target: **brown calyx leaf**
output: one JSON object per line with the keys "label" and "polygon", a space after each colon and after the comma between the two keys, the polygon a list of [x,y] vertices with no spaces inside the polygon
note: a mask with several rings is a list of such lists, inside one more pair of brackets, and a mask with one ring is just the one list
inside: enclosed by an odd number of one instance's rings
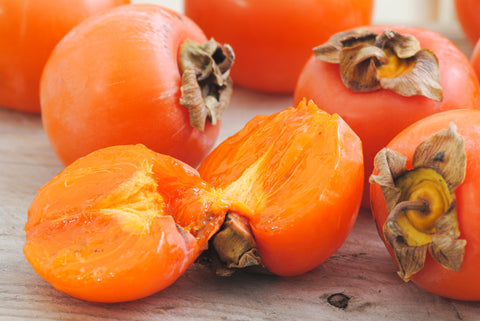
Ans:
{"label": "brown calyx leaf", "polygon": [[449,210],[440,218],[436,221],[436,234],[432,237],[433,241],[429,248],[429,251],[436,261],[446,268],[457,271],[459,270],[463,261],[464,253],[466,244],[466,240],[458,239],[460,236],[460,232],[458,227],[458,223],[455,205],[453,203]]}
{"label": "brown calyx leaf", "polygon": [[412,57],[419,51],[421,50],[420,44],[417,39],[413,36],[408,34],[401,34],[388,29],[387,29],[377,37],[374,46],[383,49],[391,49],[395,53],[398,58],[404,59]]}
{"label": "brown calyx leaf", "polygon": [[411,276],[418,272],[423,268],[428,248],[428,245],[412,246],[407,242],[405,232],[398,222],[398,219],[404,210],[418,209],[420,211],[425,211],[425,203],[417,201],[416,202],[404,201],[395,205],[395,206],[389,214],[388,218],[383,227],[383,230],[385,239],[392,249],[396,260],[399,266],[400,270],[398,273],[401,278],[406,282],[410,280]]}
{"label": "brown calyx leaf", "polygon": [[358,28],[336,34],[330,38],[328,42],[320,46],[315,47],[313,51],[316,58],[326,62],[339,64],[341,77],[346,87],[354,91],[363,92],[384,89],[391,90],[403,96],[421,95],[433,100],[440,101],[444,98],[440,83],[440,75],[438,61],[434,53],[426,49],[421,49],[419,42],[414,36],[406,34],[400,34],[388,29],[385,30],[379,35],[362,28]]}
{"label": "brown calyx leaf", "polygon": [[376,90],[381,88],[381,84],[377,76],[377,62],[386,63],[388,59],[383,50],[377,47],[365,44],[359,44],[353,47],[343,49],[339,55],[340,62],[339,65],[341,77],[343,82],[348,88],[358,92],[371,91]]}
{"label": "brown calyx leaf", "polygon": [[390,212],[398,202],[401,192],[401,191],[395,184],[395,180],[407,171],[406,165],[407,159],[404,155],[390,149],[384,148],[379,152],[377,153],[374,159],[374,167],[379,174],[370,176],[369,181],[372,184],[376,183],[380,185],[386,201],[388,211]]}
{"label": "brown calyx leaf", "polygon": [[377,34],[373,32],[366,29],[360,28],[354,29],[338,33],[334,35],[329,39],[327,43],[318,46],[313,49],[314,56],[318,59],[326,62],[333,63],[340,63],[340,52],[345,48],[351,47],[359,43],[374,43],[376,38]]}
{"label": "brown calyx leaf", "polygon": [[229,45],[221,45],[213,39],[201,44],[188,39],[181,45],[179,52],[179,65],[182,76],[182,82],[180,104],[188,108],[190,115],[190,124],[194,127],[202,131],[205,129],[205,123],[207,119],[214,125],[221,119],[223,112],[229,104],[232,91],[232,81],[230,77],[230,69],[234,61],[234,53],[232,49]]}
{"label": "brown calyx leaf", "polygon": [[380,84],[383,89],[389,89],[403,96],[408,96],[420,95],[436,101],[443,101],[443,91],[439,83],[440,75],[438,67],[438,61],[435,55],[430,50],[422,49],[415,54],[412,58],[407,58],[407,64],[412,66],[411,67],[410,71],[391,78],[389,77],[379,77]]}
{"label": "brown calyx leaf", "polygon": [[416,148],[412,161],[413,168],[422,167],[429,167],[434,169],[442,175],[447,183],[451,192],[464,181],[466,173],[466,164],[465,141],[457,132],[456,124],[450,123],[449,128],[441,131],[427,139]]}
{"label": "brown calyx leaf", "polygon": [[397,238],[392,246],[395,250],[395,256],[400,268],[400,270],[396,273],[407,283],[413,275],[417,273],[422,269],[423,269],[427,251],[428,247],[427,245],[417,246],[410,246],[404,242],[401,238]]}

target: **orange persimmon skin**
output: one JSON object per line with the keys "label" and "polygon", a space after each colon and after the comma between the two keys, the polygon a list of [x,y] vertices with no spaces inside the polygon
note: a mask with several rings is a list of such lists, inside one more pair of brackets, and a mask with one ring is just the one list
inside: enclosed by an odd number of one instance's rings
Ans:
{"label": "orange persimmon skin", "polygon": [[217,41],[230,43],[235,51],[236,57],[235,66],[232,70],[232,78],[236,84],[249,88],[262,91],[276,93],[289,93],[293,92],[297,78],[303,66],[310,56],[312,48],[320,42],[326,41],[333,34],[342,30],[370,23],[373,9],[373,0],[304,0],[300,2],[292,0],[245,0],[241,1],[233,0],[184,0],[185,14],[194,20],[205,32],[210,37],[214,37]]}
{"label": "orange persimmon skin", "polygon": [[155,151],[172,156],[196,167],[213,146],[218,135],[220,123],[214,126],[208,121],[203,132],[191,126],[187,108],[179,104],[181,80],[178,58],[179,47],[186,38],[202,43],[208,41],[202,31],[188,18],[174,11],[152,4],[131,4],[111,10],[107,13],[84,22],[71,31],[56,47],[46,65],[41,82],[41,99],[43,124],[53,149],[63,163],[67,164],[95,150],[108,146],[140,143]]}
{"label": "orange persimmon skin", "polygon": [[314,103],[301,102],[297,108],[293,107],[271,116],[258,116],[249,122],[245,128],[219,145],[202,163],[199,168],[202,177],[224,195],[240,202],[250,210],[237,213],[247,216],[258,247],[263,265],[271,272],[283,276],[299,275],[314,268],[330,257],[344,242],[356,219],[362,194],[363,180],[363,161],[360,139],[337,114],[331,116],[317,108]]}
{"label": "orange persimmon skin", "polygon": [[473,68],[478,78],[480,79],[480,42],[479,40],[475,46],[474,46],[472,54],[470,58]]}
{"label": "orange persimmon skin", "polygon": [[480,37],[480,0],[455,0],[454,3],[457,17],[461,27],[466,37],[471,44],[474,46]]}
{"label": "orange persimmon skin", "polygon": [[40,113],[39,84],[43,68],[51,52],[57,43],[74,27],[82,21],[93,15],[99,14],[113,7],[130,3],[130,0],[99,0],[95,1],[77,0],[59,0],[39,1],[17,0],[2,0],[0,4],[1,17],[0,22],[0,85],[0,106],[25,112]]}
{"label": "orange persimmon skin", "polygon": [[[480,268],[480,198],[478,197],[480,170],[480,110],[453,110],[432,115],[413,124],[401,132],[386,146],[408,157],[407,165],[410,166],[414,150],[420,143],[432,135],[443,129],[447,129],[452,121],[457,127],[457,131],[465,140],[465,148],[467,159],[466,177],[464,181],[455,191],[456,198],[457,214],[460,232],[460,238],[467,241],[463,263],[458,272],[444,268],[439,264],[428,254],[424,268],[411,278],[413,282],[430,292],[453,299],[479,301],[480,297],[480,278],[478,272]],[[383,229],[388,213],[382,191],[378,184],[371,184],[371,194],[372,212],[375,218],[381,238],[384,240]],[[385,242],[386,246],[393,258],[394,256],[390,246]]]}
{"label": "orange persimmon skin", "polygon": [[416,121],[434,113],[454,109],[467,108],[480,109],[480,89],[477,77],[467,57],[449,40],[436,32],[416,27],[384,26],[368,26],[373,31],[380,32],[387,28],[402,33],[410,34],[416,37],[420,43],[421,47],[429,49],[435,53],[439,61],[440,75],[440,84],[443,89],[443,100],[439,102],[420,96],[405,97],[388,90],[379,90],[371,92],[355,92],[346,88],[341,79],[338,65],[324,62],[317,59],[312,56],[304,68],[299,78],[294,96],[294,102],[298,102],[304,98],[312,99],[328,113],[338,113],[352,128],[359,136],[363,143],[365,162],[365,193],[362,203],[362,207],[369,208],[369,188],[368,177],[373,169],[373,160],[376,153],[404,128]]}
{"label": "orange persimmon skin", "polygon": [[59,290],[81,299],[99,302],[116,302],[134,300],[150,295],[170,285],[189,267],[203,249],[209,238],[222,225],[225,209],[211,209],[214,200],[208,196],[209,187],[190,166],[171,157],[153,152],[142,145],[127,145],[106,148],[90,154],[74,162],[40,189],[29,209],[28,221],[25,227],[26,234],[25,255],[37,273]]}

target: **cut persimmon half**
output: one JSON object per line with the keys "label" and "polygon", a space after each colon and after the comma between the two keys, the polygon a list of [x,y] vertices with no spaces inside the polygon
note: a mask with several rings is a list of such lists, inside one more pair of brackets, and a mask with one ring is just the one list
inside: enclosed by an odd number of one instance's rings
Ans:
{"label": "cut persimmon half", "polygon": [[101,302],[116,302],[138,299],[159,291],[172,283],[189,267],[203,249],[207,241],[222,223],[225,210],[216,206],[224,202],[215,202],[215,194],[210,191],[208,186],[191,167],[170,157],[153,152],[142,145],[127,145],[102,149],[76,161],[40,189],[29,210],[28,222],[25,227],[27,237],[24,252],[35,271],[56,288],[78,298]]}
{"label": "cut persimmon half", "polygon": [[[321,110],[311,101],[304,100],[297,105],[270,116],[258,116],[252,120],[239,132],[222,143],[204,160],[199,168],[200,175],[227,199],[237,200],[249,210],[228,211],[246,218],[260,256],[259,263],[272,273],[285,276],[297,275],[309,271],[329,258],[344,242],[356,219],[362,194],[363,166],[362,145],[360,139],[337,114],[331,115]],[[232,250],[222,246],[221,252]]]}

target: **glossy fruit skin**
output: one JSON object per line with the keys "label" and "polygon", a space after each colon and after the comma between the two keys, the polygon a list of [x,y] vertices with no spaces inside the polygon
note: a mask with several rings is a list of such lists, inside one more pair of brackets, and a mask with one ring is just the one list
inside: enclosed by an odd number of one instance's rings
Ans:
{"label": "glossy fruit skin", "polygon": [[377,152],[382,148],[397,134],[406,127],[414,122],[434,113],[453,109],[466,108],[480,109],[480,91],[477,77],[468,59],[452,42],[436,32],[416,27],[384,26],[368,27],[378,33],[387,28],[400,32],[414,35],[419,41],[422,48],[427,48],[433,51],[439,60],[440,76],[440,84],[443,89],[443,101],[439,102],[420,96],[405,97],[388,90],[358,93],[347,89],[341,81],[338,65],[326,63],[312,57],[305,66],[299,78],[294,95],[294,102],[299,101],[305,97],[314,101],[321,108],[330,113],[338,113],[352,128],[359,136],[363,143],[365,162],[365,194],[362,203],[362,207],[369,208],[368,185],[368,177],[373,169],[373,159]]}
{"label": "glossy fruit skin", "polygon": [[476,0],[455,0],[454,2],[456,13],[457,18],[466,37],[471,44],[474,46],[480,37],[480,1]]}
{"label": "glossy fruit skin", "polygon": [[1,17],[0,22],[0,73],[0,106],[25,112],[40,113],[39,90],[39,84],[42,71],[45,64],[54,47],[71,29],[84,20],[93,15],[99,14],[113,7],[129,3],[129,0],[100,0],[96,1],[80,0],[61,0],[39,1],[17,0],[2,0],[0,4]]}
{"label": "glossy fruit skin", "polygon": [[283,276],[299,275],[313,269],[326,260],[343,244],[356,219],[361,199],[363,182],[363,160],[359,138],[338,115],[328,115],[311,102],[307,104],[304,100],[299,105],[270,116],[258,116],[249,122],[242,130],[219,145],[200,165],[199,172],[203,178],[221,193],[225,199],[234,199],[250,210],[237,212],[247,217],[259,251],[262,264],[272,273]]}
{"label": "glossy fruit skin", "polygon": [[[447,128],[451,122],[456,124],[458,133],[465,139],[465,147],[467,158],[466,176],[464,181],[456,190],[457,213],[460,232],[460,239],[465,239],[467,242],[463,264],[458,272],[445,269],[428,254],[424,268],[411,278],[413,282],[430,292],[446,297],[461,300],[469,300],[476,301],[480,300],[480,280],[478,273],[480,266],[480,199],[478,198],[480,167],[480,110],[452,110],[432,115],[419,121],[410,126],[397,135],[386,147],[399,152],[408,158],[407,163],[409,167],[416,146],[434,133]],[[380,187],[376,184],[371,184],[371,191],[372,211],[380,234],[383,240],[383,226],[388,215],[384,198]],[[393,256],[390,246],[385,242],[387,248]]]}
{"label": "glossy fruit skin", "polygon": [[178,49],[186,38],[199,42],[208,41],[202,31],[188,18],[171,10],[152,4],[132,4],[114,9],[105,14],[86,21],[70,32],[56,47],[47,64],[41,80],[41,99],[43,124],[53,149],[64,164],[68,164],[80,157],[100,148],[115,145],[141,143],[158,152],[170,155],[196,167],[212,147],[218,135],[219,125],[214,126],[207,122],[204,132],[190,126],[188,109],[179,104],[181,79],[178,63]]}
{"label": "glossy fruit skin", "polygon": [[472,54],[470,58],[473,68],[478,78],[480,79],[480,42],[479,40],[475,46],[474,46]]}
{"label": "glossy fruit skin", "polygon": [[208,36],[214,37],[217,41],[230,43],[236,54],[235,66],[232,70],[232,78],[236,84],[249,88],[262,91],[276,93],[289,93],[293,92],[297,78],[303,66],[310,56],[313,47],[327,40],[333,34],[342,30],[370,23],[373,7],[373,0],[347,0],[343,1],[327,0],[302,0],[300,6],[298,1],[290,0],[273,1],[269,0],[260,1],[254,0],[237,1],[233,0],[184,0],[185,14],[194,20],[205,32]]}
{"label": "glossy fruit skin", "polygon": [[29,209],[28,218],[25,228],[26,234],[25,255],[37,273],[59,290],[84,300],[99,302],[119,302],[139,299],[154,293],[168,286],[184,273],[204,248],[209,238],[222,224],[226,209],[212,207],[215,199],[209,196],[209,186],[199,176],[197,171],[186,164],[170,157],[153,152],[142,145],[121,145],[98,150],[72,163],[39,190]]}

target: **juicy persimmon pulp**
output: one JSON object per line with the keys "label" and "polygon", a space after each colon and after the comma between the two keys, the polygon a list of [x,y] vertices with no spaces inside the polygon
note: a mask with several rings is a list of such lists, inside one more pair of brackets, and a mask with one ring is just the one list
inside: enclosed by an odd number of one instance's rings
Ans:
{"label": "juicy persimmon pulp", "polygon": [[[335,144],[338,142],[329,142],[332,136],[328,132],[331,118],[328,114],[313,114],[308,118],[306,112],[301,112],[297,109],[293,108],[282,115],[272,118],[269,127],[274,131],[281,127],[281,131],[275,134],[256,130],[257,132],[249,132],[247,136],[254,136],[257,140],[262,136],[266,137],[258,149],[251,151],[248,159],[242,164],[244,169],[241,176],[224,188],[222,192],[225,197],[237,200],[253,210],[249,216],[258,223],[263,219],[268,221],[270,226],[272,217],[276,220],[285,219],[281,215],[275,214],[270,216],[262,214],[269,200],[285,200],[294,197],[289,190],[290,185],[294,187],[295,194],[302,195],[308,189],[322,190],[323,180],[306,184],[299,184],[299,180],[304,177],[299,177],[308,166],[307,162],[313,160],[307,156],[317,145],[320,152],[315,155],[316,168],[329,170],[328,165],[330,161],[338,156],[338,152],[329,143]],[[298,119],[282,125],[287,113],[295,114]],[[303,197],[296,206],[302,206],[310,199]],[[207,172],[204,176],[211,177]],[[225,180],[225,174],[220,177]],[[317,177],[308,177],[312,180]],[[242,158],[246,156],[242,153]]]}
{"label": "juicy persimmon pulp", "polygon": [[[182,163],[165,156],[154,153],[142,146],[136,146],[128,149],[121,147],[110,148],[97,152],[74,163],[40,190],[29,211],[29,219],[26,225],[27,240],[24,251],[27,258],[38,273],[58,289],[80,298],[88,300],[111,302],[131,300],[149,295],[167,286],[180,276],[199,254],[210,236],[222,223],[224,210],[220,207],[210,208],[214,194],[210,194],[196,172]],[[120,157],[130,162],[116,162],[117,153],[131,153]]]}

